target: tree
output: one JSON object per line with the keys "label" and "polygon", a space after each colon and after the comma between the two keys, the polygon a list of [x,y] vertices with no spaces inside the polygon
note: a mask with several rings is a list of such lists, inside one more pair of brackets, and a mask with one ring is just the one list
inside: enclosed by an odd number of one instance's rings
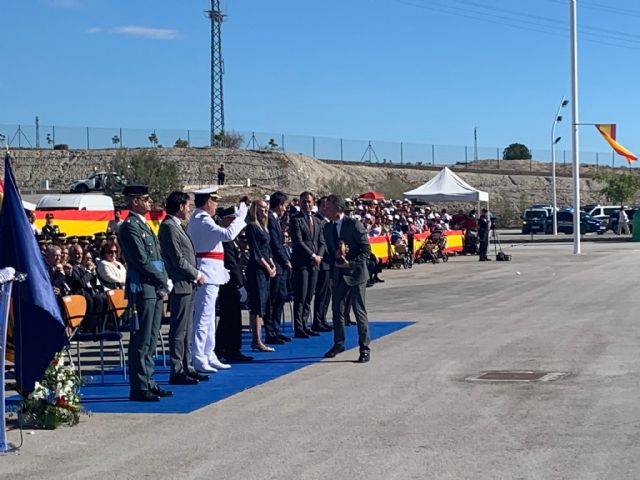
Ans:
{"label": "tree", "polygon": [[173,162],[164,162],[159,159],[155,151],[149,150],[144,150],[135,153],[128,158],[125,153],[118,153],[111,164],[111,170],[117,173],[126,180],[127,184],[141,184],[149,186],[150,193],[155,202],[155,206],[163,204],[168,195],[173,191],[182,190],[183,186],[178,173],[177,163]]}
{"label": "tree", "polygon": [[267,145],[268,149],[273,150],[277,150],[279,146],[278,145],[276,141],[272,138],[271,138],[268,143]]}
{"label": "tree", "polygon": [[529,149],[525,145],[518,143],[513,143],[503,150],[503,160],[531,159],[532,157]]}
{"label": "tree", "polygon": [[244,141],[244,137],[240,134],[236,132],[230,131],[231,132],[219,133],[214,136],[214,146],[222,147],[227,148],[236,149],[240,148]]}
{"label": "tree", "polygon": [[157,147],[159,141],[155,131],[151,133],[148,138],[152,145],[154,145],[154,147]]}
{"label": "tree", "polygon": [[174,147],[179,148],[185,148],[189,147],[189,144],[187,140],[184,140],[180,138],[178,138],[175,142],[175,143]]}
{"label": "tree", "polygon": [[120,142],[121,141],[119,136],[118,135],[114,135],[111,140],[113,145],[115,146],[119,144]]}
{"label": "tree", "polygon": [[593,176],[595,180],[605,185],[600,192],[611,202],[617,205],[621,205],[633,199],[640,189],[640,176],[634,173],[599,173]]}

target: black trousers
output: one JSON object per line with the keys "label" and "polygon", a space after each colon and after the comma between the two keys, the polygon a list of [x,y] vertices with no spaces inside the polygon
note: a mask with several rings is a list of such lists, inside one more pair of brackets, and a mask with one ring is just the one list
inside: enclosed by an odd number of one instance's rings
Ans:
{"label": "black trousers", "polygon": [[479,244],[479,257],[482,259],[486,259],[487,257],[488,243],[489,243],[488,236],[485,238],[481,238]]}
{"label": "black trousers", "polygon": [[330,271],[321,269],[318,273],[315,291],[313,314],[313,326],[327,326],[327,320],[326,318],[329,304],[331,300],[331,292]]}
{"label": "black trousers", "polygon": [[215,351],[216,355],[224,357],[227,354],[234,354],[240,352],[242,344],[242,322],[241,305],[240,300],[241,296],[238,290],[234,287],[228,287],[224,285],[220,287],[218,299],[220,310],[220,318],[216,333],[216,344]]}
{"label": "black trousers", "polygon": [[318,270],[310,266],[298,267],[293,269],[294,303],[294,329],[297,333],[308,329],[308,322],[311,312],[311,304],[315,289],[317,278]]}
{"label": "black trousers", "polygon": [[281,327],[284,305],[288,296],[287,285],[287,272],[285,272],[276,275],[269,280],[269,307],[263,319],[264,323],[265,334],[268,339],[277,337],[281,332]]}

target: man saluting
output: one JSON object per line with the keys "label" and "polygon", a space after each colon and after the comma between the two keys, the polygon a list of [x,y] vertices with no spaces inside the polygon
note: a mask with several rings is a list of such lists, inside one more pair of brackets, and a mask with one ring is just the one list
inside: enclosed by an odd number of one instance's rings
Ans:
{"label": "man saluting", "polygon": [[192,240],[197,259],[197,268],[204,276],[204,285],[197,289],[195,301],[195,312],[193,320],[192,349],[192,363],[194,368],[201,373],[212,373],[222,369],[230,368],[230,365],[222,363],[218,358],[215,352],[215,328],[216,301],[220,285],[226,284],[230,278],[229,272],[224,268],[224,255],[223,242],[233,241],[245,226],[245,219],[247,211],[247,205],[242,201],[236,213],[236,217],[227,228],[218,226],[213,218],[217,210],[219,197],[214,188],[209,188],[196,191],[194,200],[196,209],[188,225],[188,233]]}

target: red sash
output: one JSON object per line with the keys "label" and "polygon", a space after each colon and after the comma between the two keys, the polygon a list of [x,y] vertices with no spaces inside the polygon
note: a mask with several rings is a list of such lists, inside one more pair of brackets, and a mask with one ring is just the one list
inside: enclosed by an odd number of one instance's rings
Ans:
{"label": "red sash", "polygon": [[200,252],[196,254],[196,257],[201,258],[213,259],[217,260],[224,261],[224,252]]}

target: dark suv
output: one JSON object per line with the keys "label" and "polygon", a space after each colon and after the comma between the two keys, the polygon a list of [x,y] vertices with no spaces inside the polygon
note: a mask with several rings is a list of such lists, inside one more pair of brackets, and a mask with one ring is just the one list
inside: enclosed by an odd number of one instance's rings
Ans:
{"label": "dark suv", "polygon": [[552,233],[552,218],[547,210],[542,208],[530,208],[524,211],[522,218],[522,234],[539,233]]}
{"label": "dark suv", "polygon": [[[606,223],[587,214],[581,211],[580,214],[580,234],[594,233],[603,234],[607,228]],[[557,213],[557,227],[559,233],[573,234],[573,212],[565,210]]]}

